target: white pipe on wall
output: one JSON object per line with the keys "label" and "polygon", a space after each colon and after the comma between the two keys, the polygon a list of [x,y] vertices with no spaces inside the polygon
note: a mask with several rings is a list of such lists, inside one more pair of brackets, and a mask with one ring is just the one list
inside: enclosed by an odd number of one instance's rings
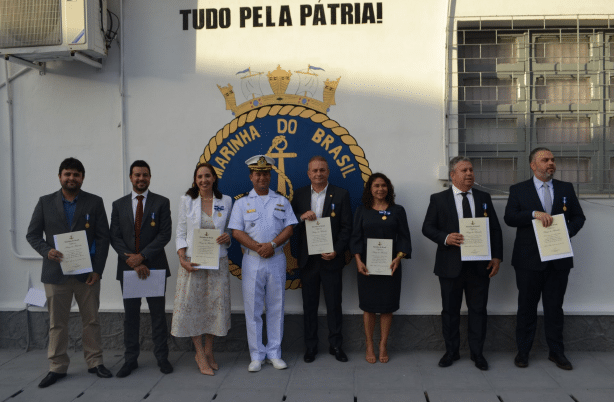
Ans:
{"label": "white pipe on wall", "polygon": [[[14,132],[13,109],[13,96],[11,80],[9,77],[8,66],[9,65],[7,60],[5,60],[5,76],[6,80],[5,84],[7,88],[8,117],[9,129],[9,151],[10,155],[9,159],[10,167],[10,200],[11,222],[10,230],[11,234],[11,242],[12,252],[15,257],[24,260],[39,260],[43,257],[36,255],[20,255],[16,246],[16,202],[15,169],[14,144]],[[16,74],[13,79],[17,77]]]}

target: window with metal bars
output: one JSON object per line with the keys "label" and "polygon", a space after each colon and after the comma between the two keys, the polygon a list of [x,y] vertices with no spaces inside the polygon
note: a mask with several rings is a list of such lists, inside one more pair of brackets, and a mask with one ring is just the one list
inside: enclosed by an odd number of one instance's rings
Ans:
{"label": "window with metal bars", "polygon": [[578,194],[614,194],[614,20],[596,18],[591,20],[552,18],[545,17],[538,21],[515,21],[510,16],[510,20],[457,20],[451,62],[448,68],[451,90],[448,96],[448,143],[451,156],[464,155],[472,158],[477,182],[487,188],[506,191],[510,185],[531,178],[528,156],[531,150],[539,146],[550,148],[556,157],[557,171],[555,178],[575,183]]}

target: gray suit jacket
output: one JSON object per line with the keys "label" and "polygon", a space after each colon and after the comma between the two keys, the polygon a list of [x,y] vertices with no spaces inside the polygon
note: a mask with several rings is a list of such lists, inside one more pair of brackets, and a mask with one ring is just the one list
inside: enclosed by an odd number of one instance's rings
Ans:
{"label": "gray suit jacket", "polygon": [[[90,251],[95,242],[95,253],[91,257],[93,271],[97,273],[102,277],[109,249],[109,235],[108,222],[102,198],[81,190],[78,195],[76,208],[71,228],[67,223],[62,200],[62,190],[43,196],[39,200],[33,213],[26,237],[29,243],[43,258],[41,281],[48,284],[61,284],[69,278],[62,273],[60,264],[47,258],[49,251],[54,248],[54,235],[85,230],[87,235]],[[80,281],[85,282],[88,274],[74,275]],[[89,223],[88,229],[85,224]]]}
{"label": "gray suit jacket", "polygon": [[[150,191],[145,204],[140,237],[140,253],[147,257],[142,263],[150,269],[166,269],[166,277],[170,276],[170,270],[164,248],[170,240],[172,235],[172,225],[169,199],[156,194]],[[123,281],[123,271],[132,270],[126,263],[127,257],[124,253],[135,254],[135,242],[134,215],[132,205],[132,196],[129,194],[113,202],[110,228],[111,244],[118,255],[118,262],[116,279]],[[152,227],[151,222],[156,222]]]}

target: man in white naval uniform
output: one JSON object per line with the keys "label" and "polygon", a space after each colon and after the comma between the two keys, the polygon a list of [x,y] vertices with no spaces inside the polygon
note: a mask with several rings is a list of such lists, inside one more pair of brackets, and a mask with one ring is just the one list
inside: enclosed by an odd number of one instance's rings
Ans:
{"label": "man in white naval uniform", "polygon": [[[233,230],[233,236],[242,246],[243,251],[242,268],[242,285],[248,342],[251,359],[248,369],[251,373],[259,371],[265,359],[277,369],[284,369],[288,366],[281,358],[281,345],[283,334],[286,269],[286,257],[283,251],[284,245],[292,235],[294,225],[298,223],[288,200],[283,196],[269,189],[273,159],[263,155],[257,155],[245,161],[251,171],[249,176],[254,188],[249,192],[236,197],[228,227]],[[261,316],[266,302],[267,346],[263,345],[262,338],[263,324]]]}

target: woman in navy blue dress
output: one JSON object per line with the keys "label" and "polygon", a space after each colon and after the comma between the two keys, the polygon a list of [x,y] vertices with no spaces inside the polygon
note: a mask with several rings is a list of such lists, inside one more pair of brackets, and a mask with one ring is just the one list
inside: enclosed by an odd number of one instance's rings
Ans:
{"label": "woman in navy blue dress", "polygon": [[[374,173],[370,177],[365,186],[362,198],[362,205],[358,207],[355,213],[352,236],[350,242],[350,251],[356,257],[358,272],[357,276],[359,300],[359,306],[363,312],[363,316],[366,339],[366,360],[370,363],[376,363],[376,357],[374,351],[373,336],[376,314],[380,314],[381,337],[379,347],[379,360],[383,363],[388,362],[387,345],[393,314],[399,307],[402,274],[401,265],[401,259],[411,257],[411,242],[406,213],[402,206],[395,204],[394,187],[388,178],[382,173]],[[393,259],[390,264],[391,276],[383,275],[370,275],[366,262],[366,254],[367,238],[378,239],[393,239]]]}

